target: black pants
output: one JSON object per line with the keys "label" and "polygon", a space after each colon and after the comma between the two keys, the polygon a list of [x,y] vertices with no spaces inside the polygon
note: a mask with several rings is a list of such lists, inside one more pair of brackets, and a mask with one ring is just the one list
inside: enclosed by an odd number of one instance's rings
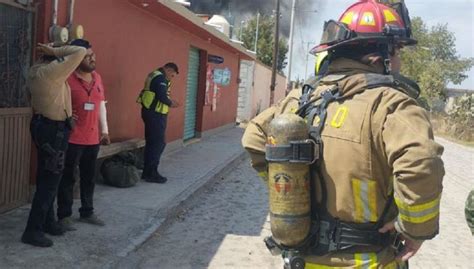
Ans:
{"label": "black pants", "polygon": [[94,179],[96,163],[100,145],[85,145],[69,144],[66,154],[65,168],[63,177],[59,186],[58,197],[58,209],[57,211],[58,219],[63,219],[72,215],[73,195],[73,191],[75,180],[74,172],[76,166],[79,166],[80,180],[80,187],[81,207],[79,210],[81,217],[90,217],[93,213],[93,197],[95,185]]}
{"label": "black pants", "polygon": [[35,115],[32,119],[30,126],[30,131],[37,150],[36,191],[33,200],[26,228],[24,233],[35,233],[44,231],[44,226],[48,226],[55,221],[53,204],[58,190],[58,186],[62,176],[64,166],[65,152],[67,148],[70,130],[65,122],[53,121],[43,117]]}
{"label": "black pants", "polygon": [[143,174],[146,176],[152,176],[157,175],[157,171],[160,161],[161,156],[164,150],[166,145],[165,140],[165,134],[167,123],[167,115],[162,114],[143,108],[141,113],[142,117],[145,127],[145,139],[146,141],[144,155],[144,167]]}

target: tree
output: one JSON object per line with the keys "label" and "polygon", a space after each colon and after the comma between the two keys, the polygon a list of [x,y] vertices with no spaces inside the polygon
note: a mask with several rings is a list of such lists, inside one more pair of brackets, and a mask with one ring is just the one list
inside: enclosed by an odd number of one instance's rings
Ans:
{"label": "tree", "polygon": [[455,46],[455,35],[447,29],[447,24],[439,24],[429,29],[420,17],[415,17],[412,21],[412,29],[414,38],[418,40],[418,45],[411,49],[406,49],[402,51],[402,68],[401,73],[417,81],[422,89],[422,97],[426,99],[429,105],[432,105],[433,100],[440,99],[445,100],[445,88],[450,82],[454,84],[458,85],[467,78],[466,72],[474,65],[474,58],[463,58],[458,55]]}
{"label": "tree", "polygon": [[[264,15],[260,16],[259,23],[259,33],[257,45],[257,59],[269,66],[272,66],[273,62],[274,31],[274,19],[270,16]],[[244,47],[250,50],[254,50],[255,42],[255,33],[257,22],[257,17],[255,16],[249,20],[245,26],[241,29],[242,33],[241,33]],[[286,64],[286,55],[288,51],[288,44],[286,39],[281,38],[279,42],[279,54],[277,64],[277,69],[280,73],[285,68]]]}

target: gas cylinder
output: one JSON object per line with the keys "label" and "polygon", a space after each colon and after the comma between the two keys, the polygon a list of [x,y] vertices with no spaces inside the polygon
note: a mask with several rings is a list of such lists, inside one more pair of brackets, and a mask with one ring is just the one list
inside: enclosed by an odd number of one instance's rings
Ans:
{"label": "gas cylinder", "polygon": [[270,218],[272,237],[278,244],[289,247],[294,247],[303,242],[309,234],[311,225],[310,162],[306,161],[292,160],[276,160],[273,158],[269,158],[268,147],[291,147],[291,145],[299,142],[308,140],[309,133],[307,124],[302,118],[295,114],[287,113],[276,117],[270,122],[267,137],[267,146],[268,176],[269,198]]}

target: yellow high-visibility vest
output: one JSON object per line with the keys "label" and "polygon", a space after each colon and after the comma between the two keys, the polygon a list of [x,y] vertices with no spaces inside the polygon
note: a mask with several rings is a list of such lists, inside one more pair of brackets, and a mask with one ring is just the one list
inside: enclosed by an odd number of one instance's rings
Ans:
{"label": "yellow high-visibility vest", "polygon": [[[161,71],[157,70],[156,70],[151,73],[148,76],[145,82],[144,88],[141,92],[137,99],[137,103],[143,104],[142,105],[142,106],[148,109],[152,109],[151,106],[153,103],[155,99],[155,92],[151,91],[150,87],[151,83],[155,78],[159,76],[164,75]],[[163,114],[168,114],[169,110],[169,106],[157,100],[156,105],[154,109],[155,112]],[[167,86],[167,93],[168,99],[170,96],[170,90],[171,84],[169,81],[167,84],[162,86]]]}

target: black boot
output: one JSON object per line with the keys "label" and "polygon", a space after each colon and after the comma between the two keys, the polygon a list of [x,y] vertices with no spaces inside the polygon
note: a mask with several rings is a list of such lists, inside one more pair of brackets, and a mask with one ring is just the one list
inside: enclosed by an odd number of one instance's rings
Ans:
{"label": "black boot", "polygon": [[56,222],[52,222],[52,223],[45,225],[44,232],[51,235],[56,236],[62,236],[66,232],[64,228],[60,224]]}
{"label": "black boot", "polygon": [[151,177],[145,179],[147,182],[158,183],[162,184],[167,182],[167,178],[162,176],[159,174],[158,174]]}
{"label": "black boot", "polygon": [[28,244],[39,247],[49,247],[53,246],[53,241],[45,237],[44,233],[38,232],[24,232],[22,236],[21,241],[26,244]]}

